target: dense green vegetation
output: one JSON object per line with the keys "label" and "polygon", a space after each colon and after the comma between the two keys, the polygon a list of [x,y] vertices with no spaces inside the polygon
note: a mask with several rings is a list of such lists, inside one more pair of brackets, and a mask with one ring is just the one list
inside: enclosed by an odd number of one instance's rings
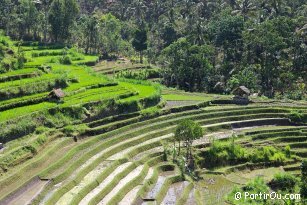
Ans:
{"label": "dense green vegetation", "polygon": [[[3,0],[0,6],[0,27],[15,40],[31,41],[36,40],[40,41],[39,45],[46,45],[52,43],[71,45],[75,45],[86,53],[99,55],[104,58],[112,59],[117,56],[128,56],[134,60],[138,54],[142,63],[144,55],[146,62],[158,64],[162,67],[163,83],[169,86],[177,87],[189,91],[202,91],[224,93],[230,93],[237,85],[244,85],[256,93],[270,97],[287,98],[298,100],[306,99],[306,71],[305,67],[307,59],[306,32],[306,2],[301,0],[289,1],[261,1],[247,0],[221,1],[217,2],[188,0],[146,1],[141,0],[87,1],[66,0],[48,1],[33,1],[29,0],[15,1]],[[13,55],[1,61],[4,67],[19,67],[22,62],[22,56],[16,49]],[[70,63],[69,59],[65,56],[64,63]]]}
{"label": "dense green vegetation", "polygon": [[[284,1],[234,0],[230,1],[174,0],[110,0],[106,1],[66,0],[0,0],[0,204],[11,205],[22,204],[45,205],[106,204],[110,205],[145,204],[272,204],[276,205],[293,204],[302,204],[306,203],[307,115],[307,83],[306,62],[307,6],[304,0]],[[301,198],[280,200],[262,199],[234,199],[235,193],[248,191],[250,195],[261,192],[283,194],[300,194]],[[246,86],[251,92],[241,87],[242,96],[233,98],[233,91],[237,86]],[[249,101],[243,105],[234,98]]]}

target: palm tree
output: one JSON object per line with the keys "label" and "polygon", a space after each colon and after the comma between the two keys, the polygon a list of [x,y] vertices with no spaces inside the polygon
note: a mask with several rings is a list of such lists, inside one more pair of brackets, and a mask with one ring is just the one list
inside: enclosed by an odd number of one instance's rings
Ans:
{"label": "palm tree", "polygon": [[43,40],[45,44],[47,43],[47,39],[48,25],[48,18],[50,5],[52,0],[36,0],[32,2],[34,2],[34,3],[42,6],[43,13],[44,17],[43,30]]}
{"label": "palm tree", "polygon": [[253,13],[256,9],[255,2],[254,4],[253,0],[239,0],[237,6],[237,8],[231,13],[236,14],[238,14],[243,16],[244,21],[245,21],[251,16],[249,15],[253,15]]}
{"label": "palm tree", "polygon": [[133,0],[132,4],[127,8],[127,12],[126,12],[129,17],[134,17],[138,26],[141,26],[143,23],[146,16],[146,15],[148,8],[144,2],[145,1],[139,0]]}

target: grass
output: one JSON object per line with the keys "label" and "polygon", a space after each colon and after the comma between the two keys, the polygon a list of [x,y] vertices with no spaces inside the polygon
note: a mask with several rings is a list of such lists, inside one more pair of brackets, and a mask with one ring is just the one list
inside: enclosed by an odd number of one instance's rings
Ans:
{"label": "grass", "polygon": [[284,170],[278,167],[268,167],[268,168],[252,170],[246,170],[234,172],[227,175],[226,178],[234,183],[239,184],[245,184],[250,180],[260,176],[260,177],[264,178],[266,182],[268,182],[272,179],[276,173],[284,172]]}
{"label": "grass", "polygon": [[203,96],[191,95],[187,95],[171,94],[165,94],[161,96],[164,100],[171,101],[210,101],[214,99],[214,98],[209,96],[207,97]]}
{"label": "grass", "polygon": [[193,183],[189,183],[184,189],[184,190],[180,198],[176,201],[176,205],[182,205],[186,204],[186,200],[187,201],[190,194],[194,187]]}
{"label": "grass", "polygon": [[[221,175],[216,175],[206,174],[202,176],[202,180],[200,182],[196,183],[196,186],[199,186],[198,190],[200,191],[200,197],[202,202],[206,204],[224,204],[225,196],[227,194],[231,191],[234,185],[234,183],[228,180],[223,176]],[[213,183],[210,182],[212,181]]]}
{"label": "grass", "polygon": [[17,76],[23,74],[29,74],[39,71],[35,68],[26,68],[24,69],[16,70],[8,72],[1,74],[0,75],[0,79],[3,78],[13,76]]}
{"label": "grass", "polygon": [[139,64],[140,63],[133,64],[129,61],[102,61],[94,67],[94,70],[98,72],[105,73],[107,73],[112,74],[114,70],[114,72],[118,72],[122,70],[128,70],[141,68],[145,67],[149,67],[149,65]]}
{"label": "grass", "polygon": [[32,114],[35,112],[37,112],[45,110],[52,108],[56,106],[56,104],[49,102],[44,102],[38,104],[26,106],[27,107],[20,107],[9,110],[4,111],[0,113],[0,122],[6,121],[10,120],[27,115]]}
{"label": "grass", "polygon": [[[109,80],[105,77],[94,73],[86,66],[68,65],[64,65],[49,63],[52,68],[52,71],[39,77],[24,79],[16,81],[0,83],[0,89],[3,89],[17,87],[27,87],[31,84],[36,84],[41,82],[52,81],[58,73],[63,73],[60,75],[65,75],[69,78],[77,79],[78,83],[70,83],[68,87],[63,89],[69,96],[65,98],[64,104],[60,107],[65,107],[92,102],[102,101],[117,98],[128,98],[122,101],[127,102],[146,98],[151,96],[156,92],[156,88],[150,85],[130,84],[132,83],[122,82],[112,91],[107,88],[99,88],[99,87],[110,84],[110,86],[115,83]],[[6,106],[2,109],[11,108],[16,108],[5,110],[0,113],[0,122],[5,121],[37,112],[50,109],[58,106],[57,104],[46,102],[33,102],[33,105],[27,105],[28,103],[32,103],[32,98],[42,98],[46,96],[46,91],[41,93],[38,93],[27,96],[20,96],[19,98],[15,98],[3,101],[1,104]],[[33,62],[40,65],[44,63],[49,57],[48,55],[39,57],[32,58]],[[87,61],[97,60],[95,56],[85,56],[83,60],[78,60],[78,65]],[[14,71],[15,73],[20,73],[32,71],[35,69],[33,68],[28,68],[26,69],[22,69],[18,71]],[[59,49],[54,49],[50,50],[37,52],[35,53],[50,52],[48,53],[56,52],[60,52]],[[26,51],[26,56],[31,56],[33,51]],[[15,107],[20,105],[22,107]]]}

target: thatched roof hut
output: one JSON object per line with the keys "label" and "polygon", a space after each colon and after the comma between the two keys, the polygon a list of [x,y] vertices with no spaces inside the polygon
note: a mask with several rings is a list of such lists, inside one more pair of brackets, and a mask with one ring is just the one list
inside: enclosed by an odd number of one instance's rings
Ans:
{"label": "thatched roof hut", "polygon": [[56,100],[60,100],[65,97],[65,93],[61,90],[63,89],[58,88],[60,89],[53,89],[48,95],[49,98],[52,99]]}
{"label": "thatched roof hut", "polygon": [[237,96],[244,97],[245,97],[249,96],[251,92],[250,91],[249,89],[244,86],[241,86],[237,87],[234,91],[233,89],[233,94]]}

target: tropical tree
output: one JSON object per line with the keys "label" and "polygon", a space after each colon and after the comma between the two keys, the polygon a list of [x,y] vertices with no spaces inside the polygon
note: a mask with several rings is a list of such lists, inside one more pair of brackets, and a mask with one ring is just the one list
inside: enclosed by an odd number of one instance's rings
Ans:
{"label": "tropical tree", "polygon": [[59,40],[63,42],[67,40],[70,36],[70,30],[73,25],[78,14],[79,9],[77,4],[75,0],[54,0],[51,5],[50,7],[49,14],[49,20],[51,27],[51,32],[55,42],[58,42]]}
{"label": "tropical tree", "polygon": [[100,43],[99,22],[98,17],[95,15],[84,15],[80,18],[79,22],[79,26],[81,31],[81,37],[79,41],[82,41],[81,46],[85,49],[85,53],[97,53]]}
{"label": "tropical tree", "polygon": [[51,33],[54,40],[56,43],[58,40],[61,32],[62,24],[62,4],[61,0],[54,0],[51,5],[49,12],[49,20],[51,27]]}
{"label": "tropical tree", "polygon": [[138,51],[140,56],[140,63],[143,63],[143,51],[147,49],[147,33],[145,29],[137,29],[135,32],[134,37],[132,43],[132,44],[136,51]]}
{"label": "tropical tree", "polygon": [[200,91],[209,89],[209,85],[212,77],[212,65],[210,61],[212,50],[209,46],[204,45],[200,46],[196,45],[192,45],[186,38],[180,38],[162,51],[163,56],[161,60],[165,67],[163,75],[163,79],[165,84],[169,86],[176,86],[181,89],[189,91]]}
{"label": "tropical tree", "polygon": [[41,8],[39,9],[42,11],[43,15],[43,20],[42,24],[43,30],[43,42],[46,43],[47,43],[47,36],[49,23],[48,21],[49,11],[52,0],[37,0],[35,3],[39,4]]}
{"label": "tropical tree", "polygon": [[236,16],[232,15],[230,10],[225,10],[220,13],[215,20],[212,20],[209,24],[208,28],[210,40],[215,44],[216,53],[223,53],[222,57],[221,62],[223,66],[221,69],[222,74],[227,78],[229,77],[231,70],[235,69],[234,65],[238,64],[241,60],[243,45],[242,32],[243,34],[244,22],[242,16]]}
{"label": "tropical tree", "polygon": [[31,34],[31,31],[35,32],[35,29],[37,25],[39,13],[36,8],[35,3],[31,0],[21,0],[18,8],[19,26],[19,35],[22,39],[26,34],[28,38]]}
{"label": "tropical tree", "polygon": [[127,9],[126,14],[127,12],[127,16],[128,14],[130,18],[134,19],[136,23],[139,27],[143,25],[146,17],[146,15],[148,8],[144,1],[140,0],[133,0],[132,2]]}
{"label": "tropical tree", "polygon": [[195,121],[189,120],[183,120],[177,127],[175,131],[175,139],[178,143],[179,147],[178,150],[178,154],[180,154],[181,141],[182,143],[183,141],[187,150],[186,155],[186,159],[189,159],[192,155],[192,150],[191,152],[192,145],[194,140],[197,139],[201,138],[203,135],[203,130],[198,123],[193,122]]}
{"label": "tropical tree", "polygon": [[121,42],[123,41],[121,35],[121,23],[119,19],[118,19],[110,13],[103,15],[100,19],[100,36],[102,44],[103,54],[108,56],[108,54],[113,52],[117,53],[120,49]]}
{"label": "tropical tree", "polygon": [[272,96],[277,80],[281,72],[291,68],[292,66],[281,60],[281,56],[283,56],[282,60],[283,59],[291,63],[291,56],[287,52],[287,48],[291,46],[291,42],[288,36],[291,36],[295,28],[293,22],[289,19],[280,17],[272,20],[268,20],[262,23],[257,25],[251,29],[244,32],[244,42],[245,46],[244,51],[244,56],[246,65],[260,65],[260,71],[262,86],[263,90],[266,90],[268,96]]}

